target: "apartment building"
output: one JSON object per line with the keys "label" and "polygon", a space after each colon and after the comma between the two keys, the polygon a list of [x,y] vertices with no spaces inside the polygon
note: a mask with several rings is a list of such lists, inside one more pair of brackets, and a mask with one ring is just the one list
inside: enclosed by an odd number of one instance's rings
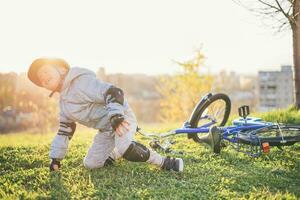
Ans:
{"label": "apartment building", "polygon": [[288,66],[281,66],[281,71],[259,71],[259,75],[258,79],[259,85],[259,111],[266,111],[278,108],[285,108],[294,103],[294,91],[293,72],[292,67],[287,65]]}

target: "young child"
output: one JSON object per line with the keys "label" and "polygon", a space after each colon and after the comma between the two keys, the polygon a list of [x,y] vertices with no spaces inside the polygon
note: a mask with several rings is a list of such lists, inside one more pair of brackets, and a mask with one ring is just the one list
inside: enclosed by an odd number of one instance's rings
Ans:
{"label": "young child", "polygon": [[49,155],[51,160],[50,171],[57,171],[61,166],[61,161],[66,155],[69,143],[76,129],[76,122],[98,130],[93,142],[88,151],[83,161],[84,166],[89,169],[94,169],[113,164],[115,160],[122,157],[128,161],[139,162],[147,162],[166,170],[171,170],[179,172],[183,172],[183,160],[179,158],[164,157],[142,145],[134,140],[134,136],[137,128],[137,120],[123,93],[122,89],[109,83],[97,79],[95,73],[87,69],[75,67],[70,68],[68,63],[62,59],[52,58],[40,58],[33,61],[28,70],[28,77],[34,84],[52,91],[51,97],[55,91],[60,93],[59,103],[60,109],[60,123],[58,131],[52,142]]}

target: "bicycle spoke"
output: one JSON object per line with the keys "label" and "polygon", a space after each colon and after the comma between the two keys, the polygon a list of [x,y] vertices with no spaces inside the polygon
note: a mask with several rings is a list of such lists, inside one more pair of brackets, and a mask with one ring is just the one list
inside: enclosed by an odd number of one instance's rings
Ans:
{"label": "bicycle spoke", "polygon": [[225,112],[225,102],[221,101],[217,101],[213,103],[207,108],[208,110],[207,115],[211,117],[216,120],[216,121],[218,124],[221,123],[222,120],[224,116]]}

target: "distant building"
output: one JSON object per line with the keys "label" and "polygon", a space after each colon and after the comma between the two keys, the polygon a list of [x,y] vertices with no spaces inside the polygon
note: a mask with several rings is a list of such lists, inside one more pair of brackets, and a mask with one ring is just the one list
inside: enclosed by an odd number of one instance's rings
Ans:
{"label": "distant building", "polygon": [[294,93],[293,72],[291,66],[282,66],[280,71],[260,71],[258,81],[259,79],[259,111],[266,111],[278,108],[285,108],[294,103]]}

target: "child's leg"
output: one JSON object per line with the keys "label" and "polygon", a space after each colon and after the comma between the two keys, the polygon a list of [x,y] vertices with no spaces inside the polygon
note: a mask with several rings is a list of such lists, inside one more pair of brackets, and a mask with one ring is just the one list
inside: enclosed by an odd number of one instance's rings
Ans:
{"label": "child's leg", "polygon": [[[114,152],[111,153],[111,156],[118,155],[118,156],[112,158],[117,158],[122,156],[127,150],[132,143],[134,140],[135,142],[134,136],[136,132],[137,124],[137,122],[134,114],[130,108],[126,113],[125,111],[125,118],[130,124],[129,131],[125,134],[121,136],[118,136],[115,132],[115,147]],[[145,161],[148,162],[148,163],[156,165],[160,167],[163,163],[164,157],[160,155],[156,152],[151,150],[152,149],[148,149],[150,153],[149,157],[150,158]]]}
{"label": "child's leg", "polygon": [[87,154],[84,159],[84,166],[87,168],[91,169],[98,168],[104,166],[104,164],[110,153],[111,153],[115,146],[114,141],[114,136],[111,131],[101,132],[98,131],[94,138],[93,143],[90,147]]}
{"label": "child's leg", "polygon": [[[128,104],[128,108],[125,112],[126,119],[130,124],[132,129],[133,128],[135,127],[133,126],[137,126],[136,118],[132,110]],[[122,158],[122,156],[119,152],[117,148],[118,147],[115,147],[112,152],[111,152],[109,157],[110,157],[114,160],[118,160],[116,159]],[[134,138],[135,132],[131,131],[132,132],[129,132],[133,134],[128,134],[127,137],[132,140],[134,140]]]}

